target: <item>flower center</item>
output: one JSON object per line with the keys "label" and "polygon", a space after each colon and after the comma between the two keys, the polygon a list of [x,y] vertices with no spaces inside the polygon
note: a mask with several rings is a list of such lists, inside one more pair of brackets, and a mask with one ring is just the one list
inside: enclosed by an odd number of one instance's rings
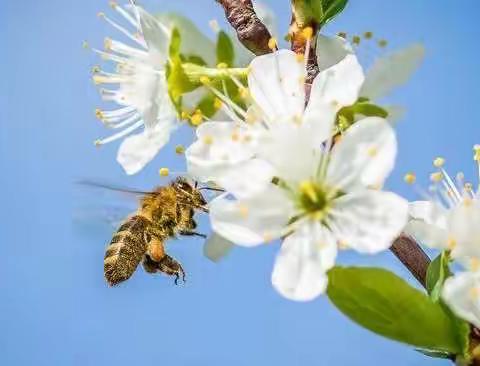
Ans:
{"label": "flower center", "polygon": [[323,218],[327,211],[331,198],[329,194],[329,190],[325,187],[316,182],[309,180],[300,183],[299,188],[298,204],[299,204],[301,210],[308,214],[313,214],[319,218],[319,219]]}

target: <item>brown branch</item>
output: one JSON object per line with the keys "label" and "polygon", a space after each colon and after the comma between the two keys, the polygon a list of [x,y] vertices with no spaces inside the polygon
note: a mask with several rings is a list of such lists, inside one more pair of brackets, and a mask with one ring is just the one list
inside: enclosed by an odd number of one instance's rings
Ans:
{"label": "brown branch", "polygon": [[428,267],[430,263],[430,259],[417,242],[409,236],[402,234],[394,242],[391,248],[390,248],[394,255],[399,259],[418,281],[422,286],[426,288],[426,276]]}
{"label": "brown branch", "polygon": [[256,14],[251,0],[215,0],[224,8],[226,17],[229,22],[236,32],[239,40],[244,46],[256,55],[261,55],[272,52],[268,44],[272,36],[264,24],[260,20]]}

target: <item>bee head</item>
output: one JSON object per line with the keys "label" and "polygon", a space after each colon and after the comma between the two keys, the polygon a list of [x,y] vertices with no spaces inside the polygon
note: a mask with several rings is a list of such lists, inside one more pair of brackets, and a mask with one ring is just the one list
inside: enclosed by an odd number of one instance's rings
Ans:
{"label": "bee head", "polygon": [[183,177],[179,177],[173,182],[173,186],[177,192],[177,193],[181,198],[182,201],[196,207],[204,207],[207,203],[201,193],[196,187],[197,184],[194,186]]}

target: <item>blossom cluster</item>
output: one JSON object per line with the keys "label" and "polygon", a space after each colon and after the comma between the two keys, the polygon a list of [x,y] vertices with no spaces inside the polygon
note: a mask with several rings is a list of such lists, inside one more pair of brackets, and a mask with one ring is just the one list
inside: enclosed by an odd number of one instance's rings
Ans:
{"label": "blossom cluster", "polygon": [[[116,64],[114,73],[96,69],[93,77],[96,84],[115,84],[117,89],[101,89],[102,98],[120,105],[116,110],[97,110],[96,114],[106,127],[121,131],[96,142],[101,145],[123,138],[116,158],[128,174],[135,174],[151,161],[168,142],[172,133],[186,122],[195,129],[195,139],[185,151],[187,174],[196,181],[218,188],[221,192],[209,202],[210,223],[217,239],[247,248],[278,240],[282,243],[271,274],[272,286],[285,297],[297,301],[310,301],[327,291],[330,270],[334,267],[339,250],[353,250],[362,254],[373,254],[388,250],[401,233],[409,234],[420,243],[441,251],[446,265],[454,260],[464,268],[461,272],[448,274],[439,285],[439,296],[459,316],[480,328],[480,226],[476,225],[480,218],[479,192],[459,174],[454,180],[444,169],[444,160],[439,158],[433,163],[438,170],[431,177],[434,184],[425,201],[409,202],[397,194],[384,189],[384,183],[394,168],[397,151],[397,141],[394,125],[394,108],[377,106],[376,101],[407,80],[423,57],[423,47],[415,45],[378,61],[365,73],[355,51],[355,40],[351,43],[343,36],[312,36],[310,29],[305,32],[307,54],[297,54],[290,50],[278,48],[274,38],[269,43],[273,52],[252,59],[244,69],[223,63],[208,69],[205,65],[183,66],[182,76],[189,81],[184,102],[195,88],[198,95],[210,96],[215,110],[207,116],[200,108],[190,113],[178,109],[177,101],[172,96],[171,75],[176,64],[171,60],[175,28],[130,2],[128,6],[112,5],[133,30],[129,30],[105,15],[100,15],[133,42],[134,46],[110,39],[105,40],[105,51],[95,50],[106,60]],[[319,72],[306,89],[306,64],[309,60],[310,42],[315,42],[319,58]],[[480,161],[480,146],[475,148],[475,161]],[[412,184],[415,177],[410,173],[405,179]]]}

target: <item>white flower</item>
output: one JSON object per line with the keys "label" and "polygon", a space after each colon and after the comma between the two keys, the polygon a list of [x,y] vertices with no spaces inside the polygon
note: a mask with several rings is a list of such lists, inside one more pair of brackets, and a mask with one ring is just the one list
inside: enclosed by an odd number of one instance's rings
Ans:
{"label": "white flower", "polygon": [[305,123],[300,126],[293,124],[277,127],[270,138],[264,140],[262,160],[272,172],[274,184],[266,185],[264,190],[247,197],[232,199],[224,195],[211,202],[210,209],[212,228],[220,235],[240,245],[254,246],[285,236],[283,244],[272,274],[272,283],[279,292],[288,298],[301,301],[310,300],[324,292],[327,282],[326,272],[334,265],[338,247],[347,247],[362,253],[372,254],[389,248],[406,223],[408,206],[406,201],[394,194],[371,189],[371,185],[382,184],[392,168],[396,150],[396,140],[392,129],[385,120],[373,117],[360,121],[347,131],[341,141],[334,146],[331,153],[321,148],[312,134],[311,126]]}
{"label": "white flower", "polygon": [[[439,170],[430,176],[434,184],[431,188],[432,196],[429,201],[418,201],[410,204],[410,220],[405,231],[427,246],[437,249],[448,251],[449,257],[462,265],[465,271],[457,273],[452,277],[448,278],[442,291],[442,298],[456,314],[480,327],[480,224],[480,209],[479,190],[475,191],[471,183],[465,183],[463,173],[459,173],[453,180],[443,167],[445,159],[437,158],[433,163]],[[475,161],[480,161],[480,146],[475,146]]]}
{"label": "white flower", "polygon": [[[170,37],[170,29],[165,26],[141,8],[132,4],[122,7],[112,2],[112,7],[134,28],[131,32],[112,20],[102,13],[100,14],[105,20],[135,43],[135,47],[126,44],[109,38],[105,40],[105,51],[96,50],[104,59],[115,63],[116,67],[114,73],[103,71],[96,67],[94,77],[95,84],[113,84],[119,86],[115,89],[102,89],[101,93],[104,100],[118,103],[122,107],[112,111],[97,110],[97,115],[106,127],[121,131],[96,143],[101,145],[127,136],[120,146],[117,157],[118,161],[128,174],[134,174],[141,170],[158,152],[168,141],[171,133],[176,126],[176,114],[168,93],[167,83],[165,73]],[[143,131],[137,134],[129,135],[142,127]]]}
{"label": "white flower", "polygon": [[331,137],[336,114],[341,107],[356,102],[363,79],[363,73],[354,55],[348,55],[319,74],[313,82],[310,101],[305,108],[304,79],[304,63],[293,52],[282,50],[270,55],[258,57],[251,63],[248,83],[253,105],[249,111],[236,110],[245,120],[235,117],[233,105],[231,112],[234,122],[207,122],[197,129],[198,140],[187,151],[189,172],[203,180],[212,180],[229,191],[210,203],[210,214],[213,229],[221,236],[240,245],[253,246],[281,237],[285,238],[272,275],[273,286],[287,298],[303,301],[310,300],[324,292],[327,282],[326,272],[334,265],[338,246],[351,248],[363,253],[374,253],[387,249],[406,223],[408,204],[393,193],[379,191],[371,188],[381,186],[393,167],[396,151],[396,138],[390,125],[381,118],[368,118],[356,123],[331,150]]}
{"label": "white flower", "polygon": [[[364,79],[362,70],[354,55],[348,55],[332,66],[320,72],[314,81],[311,90],[310,102],[305,108],[305,92],[304,85],[305,69],[304,60],[288,50],[281,50],[274,53],[256,58],[251,62],[248,80],[249,91],[254,105],[246,112],[224,98],[226,106],[224,109],[234,121],[218,122],[207,122],[199,126],[197,133],[198,140],[190,146],[186,153],[189,173],[203,181],[214,181],[238,196],[247,196],[259,191],[271,180],[272,172],[259,157],[262,153],[262,140],[278,127],[286,125],[298,125],[305,124],[310,126],[312,136],[318,146],[332,134],[331,126],[339,109],[355,102]],[[297,150],[290,152],[294,155]]]}
{"label": "white flower", "polygon": [[[480,224],[480,207],[479,192],[475,191],[471,183],[465,183],[463,173],[459,173],[454,180],[444,168],[444,159],[438,157],[433,163],[439,170],[430,176],[433,184],[430,188],[431,196],[428,201],[418,201],[410,203],[410,219],[405,231],[414,237],[423,244],[436,249],[449,250],[451,258],[460,262],[469,270],[480,270]],[[475,146],[475,154],[477,160],[479,156],[480,148]]]}

